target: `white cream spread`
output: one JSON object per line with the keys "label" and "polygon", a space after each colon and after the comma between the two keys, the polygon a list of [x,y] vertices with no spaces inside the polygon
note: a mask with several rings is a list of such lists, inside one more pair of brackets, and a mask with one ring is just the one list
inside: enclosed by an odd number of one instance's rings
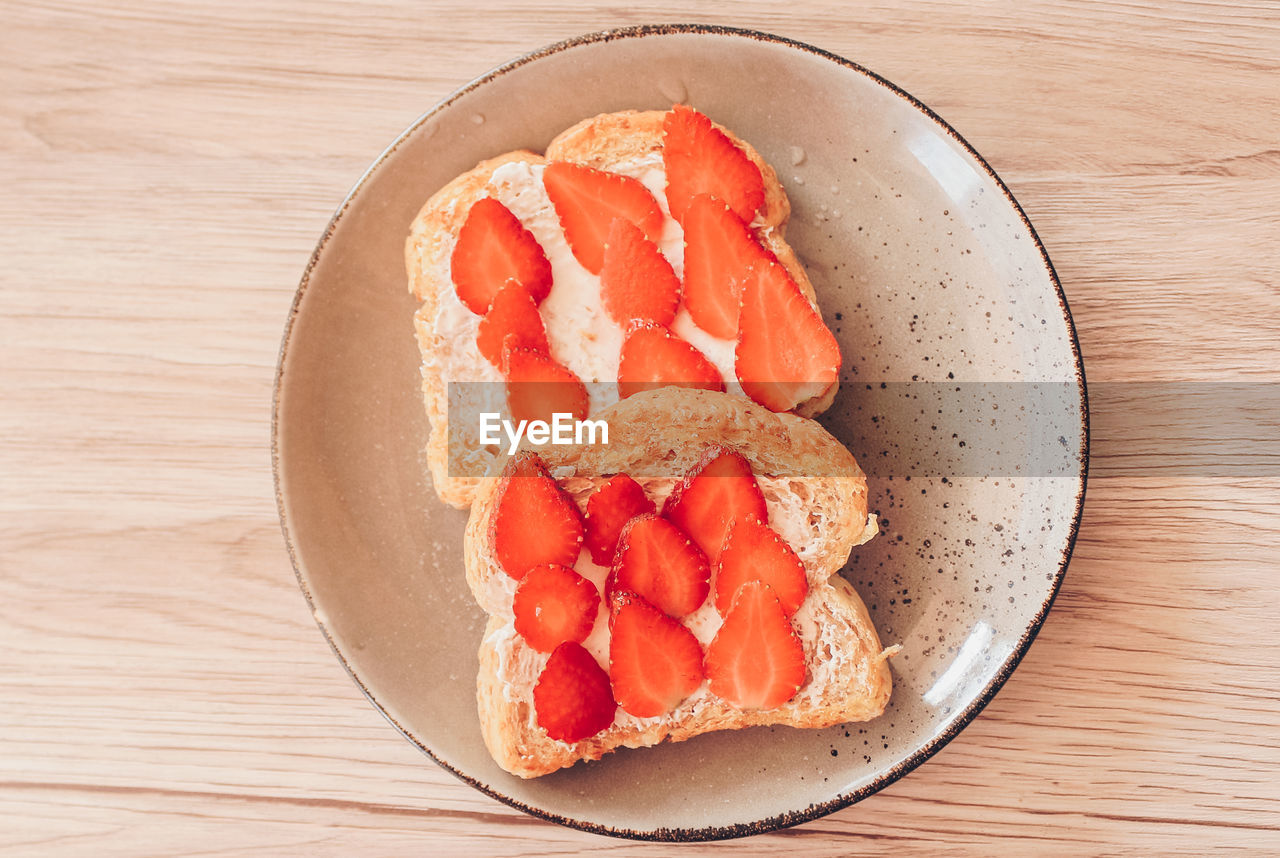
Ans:
{"label": "white cream spread", "polygon": [[[625,331],[606,314],[600,298],[600,278],[586,270],[573,255],[542,181],[543,165],[514,160],[495,169],[486,190],[507,207],[537,239],[549,261],[553,277],[553,288],[540,306],[553,356],[588,384],[593,412],[615,402],[618,362]],[[499,372],[480,355],[474,344],[480,317],[464,306],[451,286],[441,292],[433,328],[439,339],[438,360],[444,379],[457,382],[502,381]],[[660,152],[645,157],[611,166],[611,171],[639,179],[651,192],[665,215],[662,235],[656,243],[679,277],[683,271],[683,230],[666,209],[665,176]],[[700,351],[719,369],[731,394],[744,395],[736,380],[734,355],[735,341],[711,336],[695,324],[682,305],[670,328]],[[451,271],[441,271],[440,282],[452,284]]]}

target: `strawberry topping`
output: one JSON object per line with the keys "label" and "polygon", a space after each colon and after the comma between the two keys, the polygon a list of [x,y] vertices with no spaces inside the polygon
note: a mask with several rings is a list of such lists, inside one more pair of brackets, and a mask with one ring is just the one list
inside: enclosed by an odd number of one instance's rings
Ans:
{"label": "strawberry topping", "polygon": [[742,220],[720,200],[706,195],[697,195],[690,201],[683,223],[685,234],[684,277],[684,301],[694,322],[702,329],[719,338],[732,339],[737,335],[741,284],[751,264],[771,261],[775,257],[759,243]]}
{"label": "strawberry topping", "polygon": [[513,597],[514,628],[534,650],[550,652],[566,640],[581,643],[586,640],[594,624],[599,606],[599,595],[595,585],[566,566],[554,564],[546,564],[532,567],[521,580]]}
{"label": "strawberry topping", "polygon": [[521,451],[515,454],[505,466],[496,494],[490,528],[490,536],[497,561],[507,574],[519,581],[534,566],[553,564],[572,567],[578,556],[584,532],[577,508],[549,475],[542,460],[533,452]]}
{"label": "strawberry topping", "polygon": [[736,374],[744,391],[751,399],[777,412],[790,411],[800,404],[822,394],[836,381],[841,361],[839,346],[820,316],[782,266],[776,262],[752,264],[743,280],[737,344],[735,354]]}
{"label": "strawberry topping", "polygon": [[739,588],[748,581],[762,581],[770,586],[787,616],[793,616],[808,592],[808,584],[803,564],[785,540],[753,514],[747,514],[734,522],[730,528],[719,558],[714,580],[715,606],[722,616],[727,613]]}
{"label": "strawberry topping", "polygon": [[602,303],[609,316],[623,328],[633,319],[643,319],[669,326],[676,314],[680,299],[680,282],[667,259],[638,226],[624,218],[615,218],[609,230],[600,273]]}
{"label": "strawberry topping", "polygon": [[708,646],[704,665],[710,691],[739,709],[770,709],[779,706],[792,698],[804,682],[806,674],[804,649],[786,614],[769,585],[758,581],[750,581],[740,587],[715,637]]}
{"label": "strawberry topping", "polygon": [[649,190],[637,179],[568,162],[554,162],[547,165],[543,173],[544,187],[558,215],[568,243],[576,259],[591,273],[599,274],[603,265],[604,249],[614,218],[623,218],[635,224],[651,240],[660,237],[664,220],[662,212]]}
{"label": "strawberry topping", "polygon": [[483,356],[493,365],[501,370],[503,351],[506,346],[525,349],[549,356],[550,349],[544,324],[536,303],[528,292],[518,281],[509,280],[494,296],[488,311],[479,323],[476,338],[477,347]]}
{"label": "strawberry topping", "polygon": [[651,322],[635,321],[629,328],[621,348],[618,373],[619,398],[625,398],[639,392],[670,386],[725,391],[725,384],[719,371],[699,350],[664,327]]}
{"label": "strawberry topping", "polygon": [[676,105],[665,117],[663,128],[663,157],[667,180],[666,192],[669,208],[675,218],[682,223],[689,201],[697,194],[711,194],[727,203],[743,221],[749,222],[765,200],[763,179],[759,168],[724,132],[714,126],[706,116],[685,105]]}
{"label": "strawberry topping", "polygon": [[550,424],[555,413],[569,413],[577,420],[585,419],[589,410],[589,396],[584,384],[574,373],[547,355],[530,349],[509,347],[504,350],[507,404],[512,420],[541,420]]}
{"label": "strawberry topping", "polygon": [[728,531],[735,519],[752,513],[760,522],[767,522],[767,510],[764,498],[747,460],[735,450],[714,445],[675,487],[665,503],[662,514],[689,535],[713,563],[718,561]]}
{"label": "strawberry topping", "polygon": [[710,568],[705,556],[683,531],[657,514],[645,514],[633,518],[623,529],[606,588],[606,598],[621,592],[632,592],[644,598],[664,613],[676,617],[681,617],[695,610],[704,602],[709,591]]}
{"label": "strawberry topping", "polygon": [[533,690],[536,720],[552,739],[572,743],[591,737],[612,725],[617,706],[611,694],[609,678],[590,653],[579,643],[566,642],[559,645],[550,656]]}
{"label": "strawberry topping", "polygon": [[696,638],[684,625],[660,611],[641,597],[631,593],[616,594],[611,607],[610,676],[613,695],[620,708],[637,717],[656,717],[670,712],[698,688],[703,679],[702,650]]}
{"label": "strawberry topping", "polygon": [[552,271],[544,252],[536,239],[502,203],[490,196],[476,202],[471,208],[459,232],[451,259],[451,273],[458,297],[473,312],[482,316],[488,311],[495,295],[510,280],[514,279],[526,289],[536,304],[540,304],[550,291],[552,284]]}
{"label": "strawberry topping", "polygon": [[619,473],[595,490],[587,502],[585,520],[586,533],[585,542],[594,563],[601,566],[610,566],[614,558],[619,537],[624,527],[630,520],[638,515],[655,512],[655,504],[645,493],[643,488],[625,473]]}

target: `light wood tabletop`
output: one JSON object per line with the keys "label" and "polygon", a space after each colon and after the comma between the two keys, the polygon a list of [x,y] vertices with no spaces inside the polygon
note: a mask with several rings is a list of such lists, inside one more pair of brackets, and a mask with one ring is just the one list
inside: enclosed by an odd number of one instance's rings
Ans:
{"label": "light wood tabletop", "polygon": [[[951,122],[1009,183],[1052,255],[1075,317],[1090,382],[1280,380],[1280,12],[1269,2],[987,2],[658,4],[402,2],[60,0],[1,4],[0,221],[0,855],[339,854],[675,854],[677,847],[606,839],[530,818],[469,788],[404,741],[361,695],[324,643],[296,583],[278,526],[269,456],[271,393],[281,333],[302,270],[337,203],[380,151],[436,100],[497,64],[553,41],[605,27],[689,19],[772,31],[854,59],[906,89]],[[1074,559],[1047,623],[1012,679],[973,724],[923,767],[863,802],[800,827],[707,848],[747,853],[1134,852],[1280,851],[1280,466],[1241,476],[1115,469],[1092,480]],[[1095,413],[1094,460],[1103,463],[1125,445]]]}

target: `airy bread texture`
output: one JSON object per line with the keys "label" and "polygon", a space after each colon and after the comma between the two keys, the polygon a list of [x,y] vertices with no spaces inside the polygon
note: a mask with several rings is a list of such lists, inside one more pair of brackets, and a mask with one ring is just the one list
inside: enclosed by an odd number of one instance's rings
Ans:
{"label": "airy bread texture", "polygon": [[[593,411],[612,401],[600,394],[617,380],[600,369],[610,363],[598,356],[611,351],[615,366],[622,333],[600,308],[598,288],[577,283],[585,273],[575,261],[553,252],[564,244],[556,216],[540,187],[540,170],[548,161],[565,160],[629,175],[644,181],[667,214],[662,165],[662,111],[599,114],[568,129],[550,142],[545,156],[519,150],[484,161],[444,186],[428,200],[412,224],[405,248],[409,290],[423,302],[414,319],[422,356],[422,388],[431,428],[427,446],[429,464],[437,494],[446,502],[464,509],[474,498],[479,477],[499,454],[480,445],[466,427],[457,427],[450,444],[448,382],[501,382],[500,377],[473,344],[479,317],[460,307],[451,279],[450,258],[458,233],[472,205],[485,196],[495,196],[515,212],[548,252],[557,280],[542,308],[552,346],[552,356],[573,369],[584,382],[605,382],[593,389]],[[758,240],[776,255],[811,303],[817,307],[814,289],[784,235],[791,207],[776,174],[753,147],[718,125],[758,167],[764,180],[765,202],[750,225]],[[681,315],[673,327],[720,366],[733,392],[736,385],[724,368],[732,369],[732,342],[712,339]],[[683,242],[679,226],[668,216],[664,239],[658,243],[678,273],[683,268]],[[816,416],[830,406],[839,384],[834,381],[830,388],[794,409],[801,416]]]}
{"label": "airy bread texture", "polygon": [[[615,473],[628,472],[660,506],[675,484],[713,443],[735,448],[749,460],[766,500],[769,524],[794,548],[806,567],[810,590],[792,621],[806,652],[807,678],[795,697],[777,709],[741,711],[712,695],[705,684],[675,710],[662,717],[637,718],[619,709],[612,727],[574,745],[551,739],[536,722],[531,693],[548,655],[532,650],[514,630],[511,604],[516,584],[498,565],[491,550],[490,525],[499,479],[487,478],[480,484],[468,524],[464,544],[467,580],[477,601],[490,615],[479,653],[478,706],[484,739],[495,760],[508,772],[527,778],[541,776],[584,760],[594,760],[620,747],[646,747],[666,740],[678,742],[709,731],[770,724],[812,728],[872,719],[882,713],[892,691],[887,657],[864,605],[851,585],[837,574],[853,547],[876,535],[874,516],[868,519],[865,477],[849,452],[817,423],[788,414],[777,414],[740,397],[714,392],[667,388],[630,397],[596,415],[610,423],[610,444],[539,449],[550,471],[582,510],[595,488]],[[684,620],[705,647],[721,623],[710,600]],[[603,605],[586,648],[608,668],[607,617]],[[606,570],[593,564],[584,550],[575,569],[602,587]]]}

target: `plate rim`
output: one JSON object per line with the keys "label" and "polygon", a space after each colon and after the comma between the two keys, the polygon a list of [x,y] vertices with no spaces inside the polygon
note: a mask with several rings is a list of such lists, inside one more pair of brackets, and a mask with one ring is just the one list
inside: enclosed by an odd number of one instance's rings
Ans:
{"label": "plate rim", "polygon": [[[394,139],[358,178],[328,222],[307,263],[289,310],[279,350],[271,400],[271,457],[274,492],[282,534],[294,573],[316,624],[349,677],[378,712],[410,742],[442,768],[480,792],[529,815],[581,831],[633,840],[667,842],[701,842],[731,839],[769,832],[809,822],[850,806],[890,786],[935,755],[970,724],[1003,687],[1033,644],[1059,592],[1076,544],[1084,506],[1089,470],[1090,418],[1086,378],[1079,337],[1062,284],[1039,235],[1015,196],[987,160],[940,115],[902,88],[869,69],[842,56],[795,39],[753,29],[698,23],[638,24],[600,30],[561,40],[517,57],[460,86],[427,110]],[[291,534],[287,506],[282,488],[280,446],[280,405],[285,366],[294,325],[313,272],[339,222],[363,187],[385,161],[426,122],[468,93],[528,63],[572,48],[627,38],[673,35],[707,35],[743,38],[770,43],[821,58],[870,79],[911,105],[963,148],[977,162],[1012,207],[1029,234],[1053,286],[1069,336],[1080,406],[1080,462],[1072,521],[1048,595],[1008,656],[981,692],[944,729],[909,756],[857,789],[840,793],[825,802],[748,823],[690,828],[623,829],[553,813],[513,798],[446,763],[391,715],[355,672],[320,616]]]}

